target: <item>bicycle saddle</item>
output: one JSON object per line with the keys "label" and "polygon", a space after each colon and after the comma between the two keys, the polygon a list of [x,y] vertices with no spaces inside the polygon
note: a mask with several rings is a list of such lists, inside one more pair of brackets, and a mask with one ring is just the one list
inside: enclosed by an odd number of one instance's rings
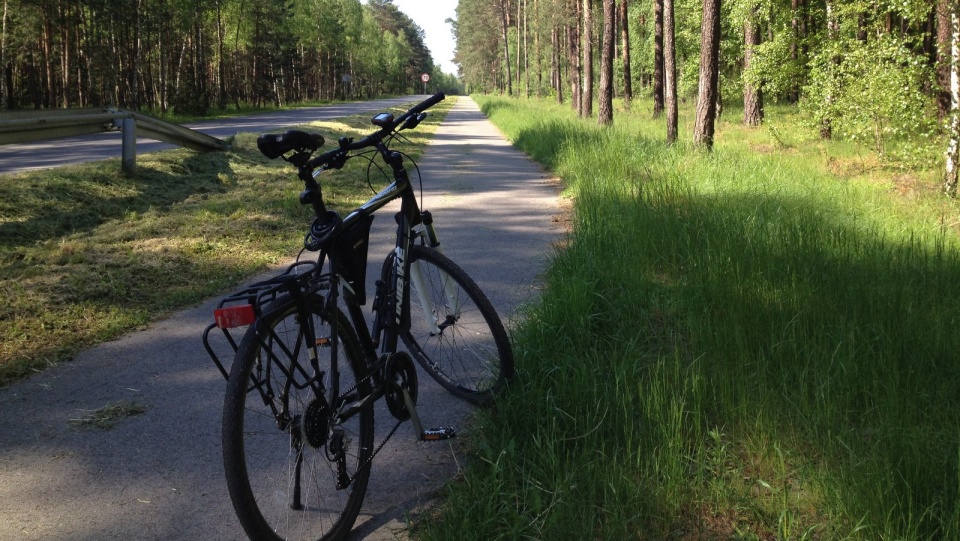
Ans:
{"label": "bicycle saddle", "polygon": [[321,147],[324,143],[324,138],[318,134],[312,134],[298,130],[289,130],[281,134],[264,134],[258,137],[257,142],[257,147],[263,155],[270,159],[275,159],[290,151],[301,152],[307,151],[312,152]]}

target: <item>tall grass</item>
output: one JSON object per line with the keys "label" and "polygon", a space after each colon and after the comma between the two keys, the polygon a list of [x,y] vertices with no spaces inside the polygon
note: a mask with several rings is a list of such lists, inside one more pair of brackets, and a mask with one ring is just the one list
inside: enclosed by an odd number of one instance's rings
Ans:
{"label": "tall grass", "polygon": [[960,281],[960,242],[952,227],[959,207],[935,197],[923,175],[886,170],[850,148],[827,147],[792,128],[788,110],[771,117],[767,130],[749,131],[725,122],[714,153],[704,154],[684,145],[664,146],[660,126],[639,113],[618,115],[614,129],[602,130],[556,106],[540,102],[482,98],[483,109],[521,149],[559,173],[575,203],[570,241],[554,253],[543,296],[514,335],[518,358],[518,383],[492,411],[479,413],[472,442],[478,453],[422,535],[428,539],[960,539],[960,332],[960,297],[953,294]]}

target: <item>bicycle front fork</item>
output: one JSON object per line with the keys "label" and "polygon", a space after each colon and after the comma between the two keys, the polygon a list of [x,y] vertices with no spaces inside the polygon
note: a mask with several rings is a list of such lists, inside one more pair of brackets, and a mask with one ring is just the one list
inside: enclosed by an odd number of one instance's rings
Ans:
{"label": "bicycle front fork", "polygon": [[[411,265],[410,276],[411,283],[421,302],[421,307],[431,335],[441,334],[442,330],[439,326],[449,317],[459,320],[460,312],[456,284],[443,270],[438,268],[439,275],[447,304],[447,312],[441,317],[441,312],[433,306],[433,299],[430,295],[420,265]],[[416,228],[414,235],[425,239],[429,247],[443,255],[443,252],[430,211],[422,211],[421,216],[422,228]]]}

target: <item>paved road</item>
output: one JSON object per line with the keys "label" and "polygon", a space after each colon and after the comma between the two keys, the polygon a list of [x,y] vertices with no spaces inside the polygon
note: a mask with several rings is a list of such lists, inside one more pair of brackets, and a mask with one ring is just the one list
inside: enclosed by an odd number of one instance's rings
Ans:
{"label": "paved road", "polygon": [[[243,540],[244,535],[232,511],[222,472],[219,427],[224,382],[205,355],[198,336],[211,318],[214,299],[141,331],[88,350],[71,361],[0,391],[0,539],[81,541],[159,539]],[[424,179],[425,207],[433,211],[447,252],[477,280],[505,320],[515,319],[519,307],[535,296],[537,276],[561,232],[556,188],[538,167],[509,145],[468,98],[460,98],[435,136],[420,164]],[[411,430],[403,426],[375,460],[368,495],[352,538],[371,540],[404,538],[407,512],[432,500],[465,458],[457,453],[456,441],[430,444],[415,443]],[[421,377],[420,411],[426,424],[461,426],[470,409],[444,392],[425,375]],[[109,431],[74,429],[69,421],[119,400],[134,401],[149,408],[141,415],[124,419]],[[374,222],[375,253],[383,254],[390,242],[392,217],[387,212]],[[379,409],[377,435],[383,436],[390,415]]]}
{"label": "paved road", "polygon": [[[91,135],[13,145],[0,145],[0,174],[29,170],[57,167],[63,165],[120,157],[122,133],[116,131]],[[364,102],[355,102],[319,107],[308,107],[242,117],[196,122],[184,126],[224,140],[240,132],[267,132],[282,127],[362,113],[375,113],[390,107],[424,100],[427,96],[408,96],[397,98]],[[172,145],[141,137],[137,143],[137,154],[173,148]]]}

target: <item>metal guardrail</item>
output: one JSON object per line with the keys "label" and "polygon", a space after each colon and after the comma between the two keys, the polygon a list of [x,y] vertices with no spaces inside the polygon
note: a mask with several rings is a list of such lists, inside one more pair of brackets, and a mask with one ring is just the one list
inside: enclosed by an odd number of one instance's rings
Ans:
{"label": "metal guardrail", "polygon": [[230,148],[227,143],[219,139],[185,127],[135,112],[113,109],[82,108],[74,109],[5,112],[0,114],[0,145],[52,139],[117,130],[123,131],[122,162],[124,170],[132,171],[136,164],[136,138],[141,137],[153,139],[203,152],[224,151]]}

